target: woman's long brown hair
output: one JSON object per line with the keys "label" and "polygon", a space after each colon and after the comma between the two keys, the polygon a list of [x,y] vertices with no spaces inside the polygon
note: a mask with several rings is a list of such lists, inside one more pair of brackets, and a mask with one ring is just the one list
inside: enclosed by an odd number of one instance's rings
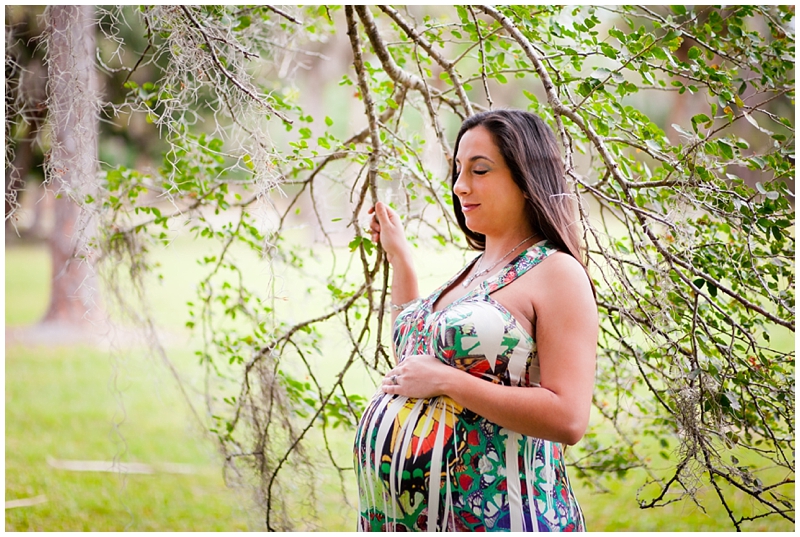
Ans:
{"label": "woman's long brown hair", "polygon": [[[558,248],[575,258],[589,275],[585,250],[582,246],[580,236],[580,224],[568,190],[562,161],[555,136],[547,124],[539,117],[531,113],[519,110],[495,110],[477,114],[464,121],[456,139],[454,152],[457,156],[460,141],[465,132],[479,126],[486,128],[491,134],[511,173],[513,179],[528,200],[526,213],[533,230]],[[458,196],[453,196],[453,203],[456,220],[466,236],[469,245],[476,250],[485,250],[485,236],[468,229]],[[451,174],[452,188],[457,180],[456,166],[454,162]],[[595,291],[593,281],[588,277],[593,291]]]}

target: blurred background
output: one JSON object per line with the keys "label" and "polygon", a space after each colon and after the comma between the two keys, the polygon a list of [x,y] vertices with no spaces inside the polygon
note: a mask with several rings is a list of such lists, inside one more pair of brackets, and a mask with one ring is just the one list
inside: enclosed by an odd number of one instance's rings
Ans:
{"label": "blurred background", "polygon": [[[72,323],[57,319],[50,252],[57,247],[56,190],[44,184],[44,167],[50,136],[45,122],[47,74],[42,43],[44,6],[6,6],[6,144],[13,147],[12,166],[6,166],[5,281],[6,338],[5,343],[5,515],[6,531],[240,531],[265,529],[263,515],[246,487],[227,487],[216,445],[185,403],[187,398],[202,403],[204,375],[196,351],[201,336],[187,327],[189,303],[195,298],[205,270],[196,260],[211,252],[209,245],[187,233],[175,233],[168,244],[149,252],[154,271],[146,281],[156,339],[105,318],[85,323]],[[157,172],[169,147],[156,126],[145,115],[116,113],[112,105],[124,102],[129,71],[112,68],[118,63],[131,66],[147,47],[147,29],[133,17],[117,27],[119,41],[113,42],[102,30],[108,22],[100,10],[97,39],[99,88],[109,106],[101,115],[98,143],[100,165],[106,170],[118,167]],[[729,531],[725,509],[708,490],[699,494],[708,501],[703,509],[689,500],[646,511],[636,509],[636,494],[647,476],[635,471],[604,483],[605,491],[573,480],[591,531]],[[328,117],[340,139],[364,124],[362,103],[352,97],[353,87],[341,83],[343,74],[352,71],[352,54],[340,11],[334,15],[337,31],[305,46],[305,52],[277,67],[276,78],[291,79],[298,105],[315,117]],[[341,491],[333,470],[319,476],[321,489],[314,501],[321,522],[307,529],[349,531],[355,528],[355,478]],[[642,93],[629,99],[677,142],[670,124],[684,124],[707,104],[702,93],[668,93],[656,101]],[[301,243],[320,243],[327,232],[336,250],[346,252],[351,236],[344,224],[323,232],[307,198],[301,198],[288,218],[291,240]],[[470,256],[462,250],[415,251],[423,294],[451,275]],[[530,102],[514,84],[496,84],[491,91],[496,106],[526,108]],[[332,216],[348,205],[347,188],[333,186],[316,194],[327,201],[319,206]],[[280,307],[288,319],[316,306],[313,291]],[[265,261],[241,252],[243,271],[256,280],[269,276]],[[279,212],[301,187],[288,184],[261,207]],[[330,444],[338,460],[348,461],[352,431],[340,431]],[[771,518],[753,522],[752,531],[793,531],[793,524]],[[444,178],[448,169],[431,142],[426,162],[434,175]],[[157,77],[158,62],[142,66],[130,78],[140,84]],[[354,392],[369,397],[374,389],[367,374],[349,380]],[[8,126],[9,97],[13,93],[27,120]],[[333,261],[323,253],[307,262],[308,270],[329,271]],[[330,330],[321,332],[332,349],[348,344],[343,335]],[[442,129],[452,142],[460,124],[451,116],[444,116]],[[761,175],[743,166],[737,173],[753,188]],[[776,114],[787,116],[794,101],[775,101]],[[149,192],[151,205],[169,211],[171,204]],[[419,16],[438,14],[436,6],[409,8]],[[380,191],[387,201],[400,196],[394,184]],[[786,348],[794,348],[793,333],[777,333]],[[336,369],[320,361],[321,375],[336,373]],[[284,281],[280,288],[290,291],[298,282]],[[273,141],[282,144],[279,130],[272,129]],[[103,308],[114,315],[116,306],[108,301]],[[303,504],[305,491],[297,487],[298,503]],[[661,448],[654,444],[651,457],[658,459]],[[429,141],[436,135],[421,124]],[[205,215],[225,222],[227,215]],[[320,124],[309,127],[321,135]],[[272,225],[265,216],[264,229]],[[749,502],[743,494],[736,501]]]}

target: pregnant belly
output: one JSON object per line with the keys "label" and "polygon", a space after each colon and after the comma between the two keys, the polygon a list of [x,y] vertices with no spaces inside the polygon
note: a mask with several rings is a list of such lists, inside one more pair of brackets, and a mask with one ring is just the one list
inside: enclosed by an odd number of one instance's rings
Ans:
{"label": "pregnant belly", "polygon": [[442,474],[448,471],[447,466],[456,463],[455,451],[459,442],[454,436],[458,428],[457,423],[471,413],[446,396],[429,399],[414,399],[386,394],[377,394],[362,417],[356,439],[356,453],[362,468],[368,468],[399,494],[408,491],[412,493],[425,491],[432,487],[438,488]]}

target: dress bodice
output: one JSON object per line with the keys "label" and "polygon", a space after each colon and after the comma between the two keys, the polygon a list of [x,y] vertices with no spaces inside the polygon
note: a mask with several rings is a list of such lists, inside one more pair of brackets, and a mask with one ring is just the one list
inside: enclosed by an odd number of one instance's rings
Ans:
{"label": "dress bodice", "polygon": [[543,241],[531,247],[507,264],[497,275],[482,282],[479,286],[440,310],[433,311],[434,306],[443,292],[478,260],[473,261],[428,297],[406,308],[396,319],[394,335],[395,352],[400,362],[406,355],[429,354],[450,365],[492,382],[508,385],[535,386],[539,384],[539,371],[535,341],[520,325],[516,318],[500,303],[490,295],[514,281],[555,251]]}

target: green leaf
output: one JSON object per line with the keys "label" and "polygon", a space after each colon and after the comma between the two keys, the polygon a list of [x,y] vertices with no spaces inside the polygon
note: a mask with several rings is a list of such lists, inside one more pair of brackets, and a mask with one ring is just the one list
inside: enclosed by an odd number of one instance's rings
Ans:
{"label": "green leaf", "polygon": [[248,154],[243,155],[243,160],[245,164],[248,169],[252,170],[256,169],[252,161],[252,157]]}
{"label": "green leaf", "polygon": [[374,243],[369,239],[365,237],[363,237],[361,243],[366,251],[367,255],[371,256],[374,248],[375,248],[375,243]]}
{"label": "green leaf", "polygon": [[688,53],[688,57],[693,60],[696,60],[701,57],[702,53],[702,52],[699,47],[695,46],[693,46],[689,49]]}
{"label": "green leaf", "polygon": [[627,39],[626,35],[621,31],[615,27],[612,27],[612,28],[608,30],[608,34],[613,37],[617,38],[616,39],[622,43],[626,43]]}
{"label": "green leaf", "polygon": [[604,67],[599,67],[594,70],[589,76],[595,79],[600,80],[604,80],[611,75],[611,71]]}
{"label": "green leaf", "polygon": [[692,126],[695,132],[698,132],[698,124],[703,123],[704,128],[710,128],[714,121],[705,114],[701,113],[696,115],[691,118]]}
{"label": "green leaf", "polygon": [[711,283],[710,282],[706,282],[709,293],[712,297],[716,297],[717,295],[717,287]]}
{"label": "green leaf", "polygon": [[733,148],[726,142],[722,140],[718,140],[718,145],[723,156],[728,159],[733,159],[734,157]]}
{"label": "green leaf", "polygon": [[238,18],[238,25],[232,29],[235,31],[239,31],[244,29],[250,26],[251,24],[251,19],[248,15],[243,15]]}
{"label": "green leaf", "polygon": [[660,60],[665,61],[669,59],[669,55],[663,49],[659,47],[656,47],[652,49],[652,53],[654,57]]}
{"label": "green leaf", "polygon": [[737,394],[731,391],[725,391],[724,396],[732,409],[736,410],[740,410],[741,406]]}
{"label": "green leaf", "polygon": [[682,33],[681,31],[673,28],[669,28],[667,32],[663,38],[663,40],[665,44],[669,42],[673,41],[681,35]]}
{"label": "green leaf", "polygon": [[607,57],[611,59],[617,59],[617,52],[612,46],[602,41],[599,45],[603,54]]}
{"label": "green leaf", "polygon": [[652,150],[657,152],[661,151],[661,146],[654,140],[646,140],[645,144]]}

